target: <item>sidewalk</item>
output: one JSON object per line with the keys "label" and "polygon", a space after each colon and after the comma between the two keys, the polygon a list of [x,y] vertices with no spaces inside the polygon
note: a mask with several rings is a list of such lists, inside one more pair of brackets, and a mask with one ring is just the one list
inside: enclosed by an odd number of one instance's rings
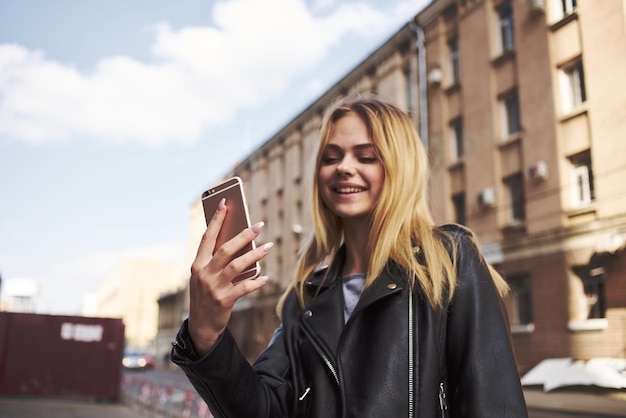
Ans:
{"label": "sidewalk", "polygon": [[583,414],[587,414],[595,418],[614,417],[626,418],[626,391],[609,390],[605,390],[597,388],[581,387],[571,388],[546,392],[539,388],[524,388],[524,393],[529,412],[536,411],[557,411],[575,413],[577,417]]}
{"label": "sidewalk", "polygon": [[81,399],[55,399],[39,398],[17,397],[0,397],[0,417],[5,418],[114,418],[145,418],[148,416],[142,411],[132,409],[128,406],[120,403],[96,403]]}
{"label": "sidewalk", "polygon": [[[0,397],[0,417],[6,418],[138,418],[176,416],[148,408],[142,407],[132,407],[126,404],[119,403],[96,403],[80,399],[56,399],[9,397]],[[546,393],[539,389],[525,389],[524,391],[531,418],[536,413],[544,411],[555,411],[570,413],[574,416],[587,416],[597,418],[626,418],[626,392],[617,390],[613,392],[582,388],[554,391]]]}

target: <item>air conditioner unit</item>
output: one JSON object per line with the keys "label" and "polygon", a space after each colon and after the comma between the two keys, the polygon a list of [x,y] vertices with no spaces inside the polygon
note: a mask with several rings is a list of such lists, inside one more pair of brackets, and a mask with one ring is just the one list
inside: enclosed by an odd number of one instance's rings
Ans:
{"label": "air conditioner unit", "polygon": [[544,12],[545,10],[545,4],[546,0],[528,0],[529,6],[531,12]]}
{"label": "air conditioner unit", "polygon": [[428,82],[432,84],[440,84],[442,81],[443,77],[443,73],[441,69],[437,68],[433,69],[428,73],[427,78]]}
{"label": "air conditioner unit", "polygon": [[534,180],[545,180],[549,177],[547,164],[543,161],[539,161],[534,164],[530,166],[528,170],[530,179],[531,178]]}
{"label": "air conditioner unit", "polygon": [[297,235],[299,235],[303,233],[304,231],[304,227],[300,224],[297,223],[292,225],[292,232]]}
{"label": "air conditioner unit", "polygon": [[490,207],[494,207],[496,203],[496,194],[495,187],[487,187],[481,191],[478,195],[478,202],[481,206]]}

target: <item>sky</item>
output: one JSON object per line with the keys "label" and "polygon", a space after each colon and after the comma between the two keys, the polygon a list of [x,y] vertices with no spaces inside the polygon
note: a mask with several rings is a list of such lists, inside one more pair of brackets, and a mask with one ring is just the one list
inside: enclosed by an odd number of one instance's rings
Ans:
{"label": "sky", "polygon": [[215,182],[291,120],[377,48],[430,2],[426,0],[106,0],[1,0],[0,5],[0,274],[3,279],[30,279],[40,285],[36,308],[41,313],[78,315],[85,295],[94,291],[110,269],[126,258],[144,258],[185,263],[187,259],[190,207],[204,189]]}

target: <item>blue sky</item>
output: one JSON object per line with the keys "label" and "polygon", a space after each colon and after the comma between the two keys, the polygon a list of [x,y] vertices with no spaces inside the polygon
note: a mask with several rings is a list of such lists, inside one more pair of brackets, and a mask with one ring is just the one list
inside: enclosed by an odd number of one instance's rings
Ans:
{"label": "blue sky", "polygon": [[219,1],[183,0],[175,2],[162,0],[3,0],[0,4],[0,273],[2,277],[36,279],[40,285],[39,312],[73,314],[79,311],[84,294],[94,290],[110,268],[125,257],[138,257],[186,262],[189,207],[201,192],[312,102],[389,37],[429,2],[425,0],[233,0]]}

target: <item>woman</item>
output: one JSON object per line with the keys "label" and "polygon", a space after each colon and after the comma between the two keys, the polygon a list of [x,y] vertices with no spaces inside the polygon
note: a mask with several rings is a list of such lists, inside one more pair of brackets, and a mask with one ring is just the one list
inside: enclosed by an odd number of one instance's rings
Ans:
{"label": "woman", "polygon": [[[435,228],[428,208],[427,193],[428,171],[426,154],[406,113],[374,96],[343,100],[330,110],[323,122],[313,185],[313,232],[303,250],[292,287],[286,291],[277,308],[282,323],[268,347],[251,367],[239,350],[226,326],[234,304],[239,298],[264,286],[267,276],[231,285],[236,274],[253,262],[264,258],[271,246],[271,242],[230,261],[235,251],[258,236],[263,225],[255,224],[224,245],[211,257],[225,211],[222,203],[203,236],[190,278],[190,313],[173,345],[172,360],[180,365],[216,417],[473,417],[527,417],[526,409],[510,341],[509,328],[500,298],[508,289],[502,278],[486,264],[470,231],[454,224]],[[319,268],[328,261],[331,267]]]}

